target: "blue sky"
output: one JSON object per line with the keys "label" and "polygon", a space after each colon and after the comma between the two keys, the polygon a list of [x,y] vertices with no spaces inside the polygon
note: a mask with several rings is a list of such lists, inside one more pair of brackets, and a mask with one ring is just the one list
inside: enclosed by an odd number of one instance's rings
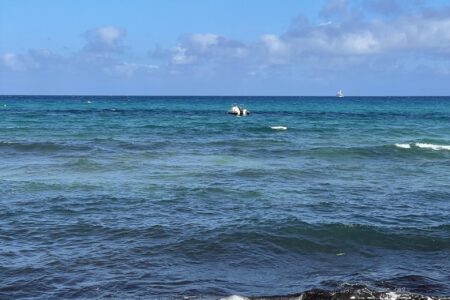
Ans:
{"label": "blue sky", "polygon": [[317,1],[295,0],[159,0],[108,1],[30,0],[0,0],[0,94],[95,94],[160,95],[333,95],[340,88],[348,95],[450,95],[450,0],[327,0]]}

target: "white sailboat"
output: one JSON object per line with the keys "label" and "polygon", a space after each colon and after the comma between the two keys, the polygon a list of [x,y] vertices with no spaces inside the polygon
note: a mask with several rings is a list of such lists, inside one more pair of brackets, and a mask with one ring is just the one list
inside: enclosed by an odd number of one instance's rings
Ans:
{"label": "white sailboat", "polygon": [[336,95],[336,97],[341,98],[345,97],[344,96],[344,94],[342,90],[339,90]]}

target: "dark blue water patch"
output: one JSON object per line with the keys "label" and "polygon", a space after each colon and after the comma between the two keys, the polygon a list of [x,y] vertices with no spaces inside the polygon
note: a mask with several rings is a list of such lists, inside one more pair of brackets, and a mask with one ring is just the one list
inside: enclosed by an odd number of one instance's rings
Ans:
{"label": "dark blue water patch", "polygon": [[[312,224],[297,220],[277,220],[259,221],[260,216],[256,214],[241,217],[239,221],[228,225],[226,219],[227,213],[223,213],[219,216],[207,213],[209,209],[182,210],[183,206],[179,204],[171,204],[174,211],[178,211],[180,217],[189,216],[197,218],[202,223],[185,224],[168,217],[171,208],[158,204],[133,201],[136,204],[141,203],[142,207],[151,211],[147,214],[140,212],[138,208],[130,205],[125,205],[123,201],[108,197],[104,199],[109,203],[106,210],[99,200],[88,202],[81,207],[77,205],[64,205],[64,199],[56,200],[46,207],[35,204],[28,210],[17,210],[23,221],[19,222],[10,217],[6,218],[3,229],[3,236],[14,236],[15,240],[26,240],[49,245],[59,241],[69,242],[74,239],[81,242],[86,239],[98,241],[126,243],[138,242],[154,238],[167,237],[164,242],[160,241],[156,244],[148,240],[149,244],[160,249],[164,253],[169,252],[178,256],[192,257],[196,256],[213,259],[235,257],[236,247],[251,252],[262,251],[269,257],[281,252],[301,254],[332,253],[342,251],[357,252],[363,249],[379,249],[428,252],[450,251],[450,225],[441,225],[424,228],[406,227],[383,227],[353,224]],[[45,221],[38,219],[41,214],[50,214],[53,216]],[[120,214],[119,212],[127,207],[127,213]],[[155,208],[160,211],[160,216],[154,212]],[[138,216],[146,221],[134,220]],[[211,219],[208,225],[207,218]],[[94,222],[89,220],[99,219]],[[165,232],[165,236],[160,236]]]}
{"label": "dark blue water patch", "polygon": [[169,146],[173,146],[170,141],[160,141],[144,142],[126,141],[110,138],[105,139],[97,139],[73,142],[59,141],[52,142],[48,141],[24,142],[15,141],[7,142],[0,142],[0,148],[4,154],[11,154],[54,155],[59,154],[67,157],[71,153],[82,153],[85,155],[91,154],[94,156],[100,152],[107,153],[111,153],[111,151],[137,151],[144,152],[157,150],[161,150]]}
{"label": "dark blue water patch", "polygon": [[0,149],[5,152],[11,151],[20,152],[32,152],[43,153],[63,151],[80,151],[89,150],[89,147],[83,145],[77,144],[59,144],[51,142],[10,142],[0,141]]}
{"label": "dark blue water patch", "polygon": [[317,158],[334,160],[341,159],[353,160],[358,159],[362,160],[367,159],[378,159],[386,161],[402,159],[406,160],[417,159],[442,160],[449,157],[450,151],[445,149],[437,150],[416,147],[413,143],[409,149],[402,149],[394,144],[382,145],[353,146],[347,145],[332,145],[322,146],[302,144],[298,144],[288,139],[283,139],[273,140],[268,138],[264,139],[252,139],[244,139],[209,142],[207,146],[216,148],[223,153],[227,153],[231,155],[244,155],[248,157],[270,157],[274,158],[295,157],[307,157],[313,159]]}
{"label": "dark blue water patch", "polygon": [[445,286],[438,281],[432,278],[426,276],[414,275],[405,275],[407,276],[402,276],[390,278],[382,280],[375,282],[375,286],[385,289],[390,290],[399,290],[404,289],[405,286],[408,286],[408,291],[419,294],[428,294],[445,295]]}
{"label": "dark blue water patch", "polygon": [[107,170],[107,166],[98,161],[88,157],[78,157],[80,158],[70,160],[70,161],[64,164],[64,168],[69,168],[73,170],[84,172],[95,172],[105,170]]}
{"label": "dark blue water patch", "polygon": [[144,151],[153,150],[163,150],[169,146],[173,145],[173,142],[167,140],[147,141],[130,141],[122,140],[111,138],[103,138],[105,139],[95,138],[97,139],[90,140],[85,143],[94,148],[108,150],[115,150],[119,151],[124,150],[140,150]]}
{"label": "dark blue water patch", "polygon": [[[333,146],[319,147],[311,145],[299,145],[287,138],[273,139],[269,138],[233,139],[221,141],[200,141],[196,139],[190,142],[185,142],[181,140],[169,140],[165,139],[153,141],[146,139],[139,141],[128,141],[111,138],[89,140],[75,143],[62,141],[58,142],[28,142],[4,141],[0,142],[0,148],[5,153],[45,153],[93,151],[150,151],[155,150],[166,151],[172,148],[187,146],[200,149],[206,145],[205,153],[215,149],[226,153],[235,154],[241,153],[247,156],[274,156],[279,157],[294,156],[310,156],[324,158],[347,158],[351,159],[366,158],[394,159],[401,158],[419,158],[438,159],[447,158],[450,154],[450,150],[441,147],[448,147],[448,145],[430,144],[430,148],[415,146],[415,143],[407,144],[408,149],[392,144],[388,145],[360,146]],[[438,150],[431,148],[438,146]]]}
{"label": "dark blue water patch", "polygon": [[440,151],[434,151],[431,149],[420,148],[413,145],[407,150],[396,145],[385,145],[377,146],[373,146],[335,147],[337,146],[321,147],[307,149],[308,153],[310,153],[315,157],[320,156],[324,158],[348,158],[353,159],[376,158],[384,160],[403,159],[425,158],[430,159],[441,159],[449,157],[450,152],[444,149]]}

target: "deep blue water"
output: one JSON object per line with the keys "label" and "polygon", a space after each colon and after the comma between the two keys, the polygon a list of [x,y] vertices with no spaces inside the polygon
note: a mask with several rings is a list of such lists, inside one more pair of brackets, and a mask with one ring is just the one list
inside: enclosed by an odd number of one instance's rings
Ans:
{"label": "deep blue water", "polygon": [[[362,284],[376,290],[398,290],[430,295],[450,295],[450,98],[380,97],[376,98],[276,97],[62,97],[0,96],[0,298],[166,298],[191,296],[215,298],[230,295],[269,295],[293,293],[316,288],[332,290],[350,284]],[[252,112],[251,116],[238,118],[225,113],[233,102],[242,103]],[[287,126],[286,131],[272,130],[270,126]]]}

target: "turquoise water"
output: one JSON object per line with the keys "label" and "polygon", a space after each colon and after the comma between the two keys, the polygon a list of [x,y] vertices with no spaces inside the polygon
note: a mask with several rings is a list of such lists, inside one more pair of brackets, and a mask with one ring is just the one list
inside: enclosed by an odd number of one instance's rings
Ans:
{"label": "turquoise water", "polygon": [[[450,295],[450,98],[402,98],[240,97],[59,97],[1,96],[0,104],[0,298],[127,298],[218,297],[230,295],[269,295],[293,293],[315,288],[334,290],[350,284],[364,285],[377,290],[402,290],[428,295]],[[249,117],[236,117],[225,114],[233,102],[243,103],[252,113]],[[270,126],[287,126],[287,130],[272,130]]]}

